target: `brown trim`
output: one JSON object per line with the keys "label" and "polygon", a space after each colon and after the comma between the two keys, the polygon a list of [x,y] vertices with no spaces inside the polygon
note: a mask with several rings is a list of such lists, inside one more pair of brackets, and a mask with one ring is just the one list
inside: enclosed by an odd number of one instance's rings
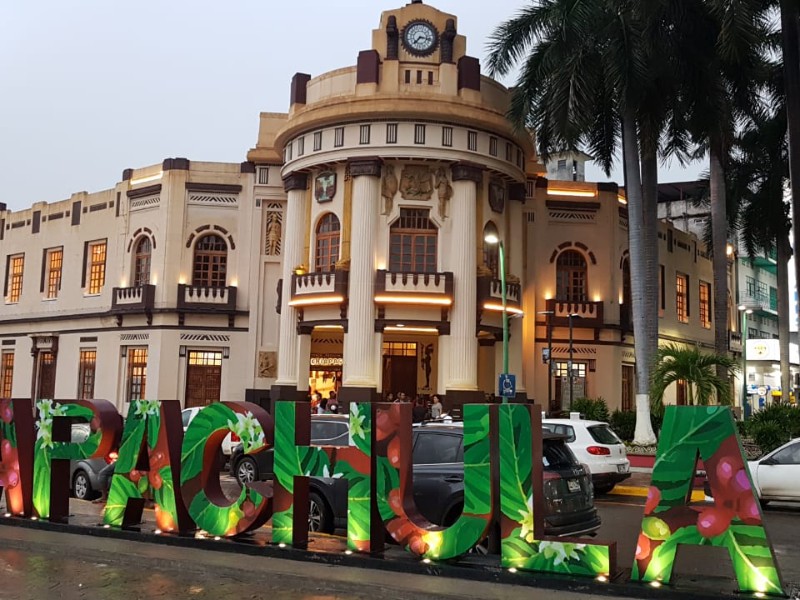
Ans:
{"label": "brown trim", "polygon": [[270,401],[273,406],[275,401],[302,401],[307,400],[308,395],[306,390],[299,390],[293,385],[273,385],[270,389]]}
{"label": "brown trim", "polygon": [[157,184],[134,189],[129,190],[125,193],[129,199],[134,199],[149,196],[160,193],[162,188],[162,184]]}
{"label": "brown trim", "polygon": [[252,173],[252,174],[256,173],[256,166],[254,162],[250,161],[245,161],[240,164],[240,173],[246,174],[247,173]]}
{"label": "brown trim", "polygon": [[468,56],[463,56],[457,61],[458,79],[458,89],[470,89],[481,92],[481,80],[480,63],[477,58]]}
{"label": "brown trim", "polygon": [[619,185],[614,182],[599,182],[596,184],[598,192],[612,192],[618,195],[619,191]]}
{"label": "brown trim", "polygon": [[380,402],[381,400],[380,395],[375,387],[360,387],[344,386],[339,390],[338,398],[340,406],[344,403],[365,403]]}
{"label": "brown trim", "polygon": [[[56,335],[62,336],[67,335],[89,333],[129,332],[142,331],[146,332],[153,331],[190,331],[234,333],[245,333],[249,331],[248,327],[238,327],[230,328],[226,326],[219,326],[187,325],[183,326],[177,325],[162,325],[155,326],[141,325],[119,327],[115,329],[107,328],[82,328],[66,330],[59,330]],[[15,333],[6,333],[0,334],[0,338],[27,338],[31,332],[26,330]],[[63,320],[71,320],[84,319],[83,315],[62,317]],[[173,310],[160,309],[153,312],[158,314],[177,313]],[[237,316],[249,316],[248,311],[238,311]],[[94,317],[108,317],[109,313],[96,313]],[[41,322],[46,319],[25,319],[30,322]],[[4,320],[4,324],[11,323],[17,323],[21,320],[9,321]],[[56,321],[60,318],[50,318],[49,321]]]}
{"label": "brown trim", "polygon": [[527,194],[526,183],[512,183],[508,185],[509,200],[514,201],[525,202]]}
{"label": "brown trim", "polygon": [[460,181],[472,181],[478,184],[482,183],[483,173],[484,168],[480,165],[468,162],[459,162],[451,167],[451,174],[453,182]]}
{"label": "brown trim", "polygon": [[190,160],[186,158],[168,158],[163,161],[162,166],[162,171],[177,170],[190,170]]}
{"label": "brown trim", "polygon": [[379,77],[380,57],[376,49],[359,51],[357,63],[357,84],[370,83],[379,83]]}
{"label": "brown trim", "polygon": [[71,225],[74,226],[80,225],[81,219],[81,208],[82,204],[81,201],[76,201],[72,203]]}
{"label": "brown trim", "polygon": [[32,218],[32,234],[36,234],[40,232],[41,218],[41,211],[34,211]]}
{"label": "brown trim", "polygon": [[44,293],[45,287],[45,278],[46,266],[47,260],[48,248],[44,248],[42,252],[41,274],[40,281],[40,293]]}
{"label": "brown trim", "polygon": [[330,319],[328,320],[302,321],[297,324],[296,330],[298,335],[310,335],[313,331],[314,327],[319,326],[324,326],[337,325],[343,327],[343,333],[348,333],[348,319]]}
{"label": "brown trim", "polygon": [[[450,335],[450,321],[419,320],[399,319],[400,318],[390,319],[380,318],[375,320],[374,332],[379,333],[383,333],[385,328],[400,322],[410,327],[427,327],[436,328],[438,336]],[[403,335],[403,331],[391,332]]]}
{"label": "brown trim", "polygon": [[[4,278],[4,298],[8,296],[8,288],[10,276],[10,264],[12,256],[10,253],[6,257],[6,264]],[[8,322],[8,321],[4,319],[4,322]]]}
{"label": "brown trim", "polygon": [[351,177],[366,176],[381,177],[382,161],[379,157],[367,157],[369,158],[348,159],[347,165]]}
{"label": "brown trim", "polygon": [[83,250],[82,268],[81,273],[81,287],[84,288],[86,287],[87,261],[88,259],[88,249],[90,242],[85,240]]}
{"label": "brown trim", "polygon": [[132,179],[133,175],[134,169],[131,168],[127,168],[123,170],[121,180],[124,181],[128,181]]}
{"label": "brown trim", "polygon": [[228,193],[239,193],[243,190],[243,185],[207,183],[200,183],[186,182],[185,187],[186,191],[195,192]]}
{"label": "brown trim", "polygon": [[443,400],[445,410],[449,412],[452,408],[462,406],[466,404],[480,403],[484,403],[486,392],[479,390],[446,390]]}
{"label": "brown trim", "polygon": [[549,180],[547,178],[543,177],[538,177],[535,181],[535,186],[536,188],[540,188],[547,189],[549,184]]}
{"label": "brown trim", "polygon": [[120,208],[121,200],[121,192],[116,192],[116,203],[115,207],[116,209],[115,213],[115,217],[119,217],[121,206]]}
{"label": "brown trim", "polygon": [[0,240],[1,242],[4,238],[5,224],[5,219],[0,219]]}
{"label": "brown trim", "polygon": [[597,212],[601,207],[601,202],[578,202],[559,200],[546,200],[545,203],[547,208],[556,209],[592,210]]}
{"label": "brown trim", "polygon": [[290,88],[290,106],[296,104],[307,104],[307,85],[311,78],[312,77],[308,74],[297,72],[292,78]]}
{"label": "brown trim", "polygon": [[295,190],[308,190],[308,175],[305,173],[295,172],[283,178],[284,188],[284,192],[289,192]]}

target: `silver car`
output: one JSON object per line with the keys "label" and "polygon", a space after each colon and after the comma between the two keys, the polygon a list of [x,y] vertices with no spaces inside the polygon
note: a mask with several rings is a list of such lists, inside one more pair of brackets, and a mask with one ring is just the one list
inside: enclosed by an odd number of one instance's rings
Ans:
{"label": "silver car", "polygon": [[[102,485],[99,474],[109,464],[105,458],[93,458],[70,461],[70,470],[71,492],[75,498],[83,500],[90,500],[100,495]],[[91,431],[89,423],[73,423],[71,433],[71,442],[78,443],[85,441],[89,436]]]}

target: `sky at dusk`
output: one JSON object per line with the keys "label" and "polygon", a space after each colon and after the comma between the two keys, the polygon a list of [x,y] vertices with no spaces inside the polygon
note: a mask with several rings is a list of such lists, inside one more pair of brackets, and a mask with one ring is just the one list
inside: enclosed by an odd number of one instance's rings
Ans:
{"label": "sky at dusk", "polygon": [[[92,192],[114,187],[124,168],[144,166],[177,156],[206,161],[242,162],[257,139],[259,113],[287,111],[291,75],[299,71],[315,75],[354,64],[359,51],[371,47],[371,30],[378,26],[381,11],[401,7],[403,0],[295,0],[289,3],[272,0],[141,0],[124,2],[104,0],[8,0],[0,3],[0,200],[12,210],[21,210],[39,201],[56,202],[82,190]],[[524,0],[439,0],[430,4],[458,16],[458,32],[467,36],[468,53],[485,61],[487,38],[498,24],[515,14]],[[699,163],[686,170],[662,168],[661,179],[667,181],[694,179],[706,167]],[[607,180],[598,168],[589,168],[586,179]],[[622,180],[618,168],[611,179]]]}

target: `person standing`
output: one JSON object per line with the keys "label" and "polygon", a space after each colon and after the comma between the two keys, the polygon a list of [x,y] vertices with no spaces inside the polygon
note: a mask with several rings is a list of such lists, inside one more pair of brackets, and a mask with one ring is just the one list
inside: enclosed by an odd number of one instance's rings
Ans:
{"label": "person standing", "polygon": [[443,407],[439,398],[438,395],[433,395],[433,402],[431,406],[431,419],[437,419],[441,418],[442,414]]}
{"label": "person standing", "polygon": [[417,397],[415,401],[414,405],[412,409],[412,423],[420,423],[424,421],[427,412],[423,398]]}

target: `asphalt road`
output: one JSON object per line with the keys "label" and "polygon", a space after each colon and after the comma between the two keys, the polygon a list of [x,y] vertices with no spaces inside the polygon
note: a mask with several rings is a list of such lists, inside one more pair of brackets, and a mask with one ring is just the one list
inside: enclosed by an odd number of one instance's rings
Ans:
{"label": "asphalt road", "polygon": [[[639,529],[643,513],[643,499],[625,496],[606,496],[596,501],[603,523],[598,533],[597,539],[617,540],[618,567],[630,569],[633,563]],[[764,521],[774,549],[783,578],[787,582],[800,583],[800,504],[771,504],[764,512]],[[728,553],[724,549],[707,547],[699,548],[685,546],[678,549],[674,572],[683,578],[700,584],[709,576],[730,577],[733,573]],[[735,591],[734,584],[728,591]]]}

